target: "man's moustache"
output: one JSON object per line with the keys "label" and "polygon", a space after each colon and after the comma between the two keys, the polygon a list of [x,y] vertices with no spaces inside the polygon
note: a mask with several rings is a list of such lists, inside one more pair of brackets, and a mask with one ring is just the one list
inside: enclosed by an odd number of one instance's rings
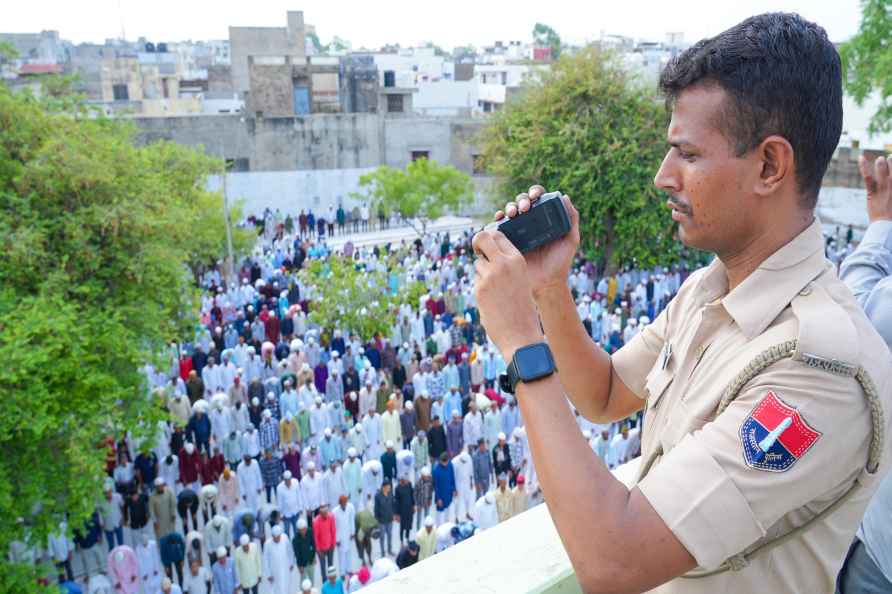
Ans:
{"label": "man's moustache", "polygon": [[675,197],[671,196],[667,199],[672,208],[686,214],[690,214],[691,210],[689,205],[678,201]]}

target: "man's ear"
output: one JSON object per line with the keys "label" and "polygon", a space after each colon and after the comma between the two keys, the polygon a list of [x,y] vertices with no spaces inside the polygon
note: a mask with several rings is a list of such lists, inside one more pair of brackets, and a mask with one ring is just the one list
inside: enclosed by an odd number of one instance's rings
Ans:
{"label": "man's ear", "polygon": [[795,160],[793,148],[787,139],[778,135],[773,135],[764,139],[756,149],[757,165],[759,167],[758,176],[755,182],[754,190],[757,195],[768,196],[777,192],[787,180],[795,177]]}

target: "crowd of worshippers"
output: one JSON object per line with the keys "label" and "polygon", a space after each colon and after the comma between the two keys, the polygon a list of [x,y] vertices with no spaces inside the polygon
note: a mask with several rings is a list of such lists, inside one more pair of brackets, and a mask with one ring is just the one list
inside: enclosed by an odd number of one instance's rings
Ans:
{"label": "crowd of worshippers", "polygon": [[315,212],[311,209],[302,209],[296,217],[289,213],[284,214],[279,210],[266,209],[261,217],[251,216],[246,219],[246,223],[257,228],[260,235],[267,239],[277,236],[294,235],[301,240],[319,240],[352,233],[375,231],[377,218],[377,230],[384,230],[399,226],[403,222],[398,212],[389,212],[382,204],[373,209],[366,203],[349,206],[339,203],[337,207],[330,206],[324,211]]}
{"label": "crowd of worshippers", "polygon": [[[323,242],[278,229],[237,270],[238,279],[226,286],[220,265],[202,276],[201,322],[193,342],[170,345],[168,369],[144,368],[151,389],[169,413],[170,420],[160,424],[155,443],[138,443],[128,435],[108,436],[108,482],[91,521],[68,540],[64,523],[38,558],[54,562],[68,591],[78,592],[74,569],[98,592],[108,583],[121,592],[199,593],[241,591],[287,593],[297,591],[351,592],[489,528],[543,500],[515,398],[500,391],[497,380],[506,363],[487,338],[475,306],[470,234],[429,236],[422,240],[362,249],[329,250]],[[382,290],[396,290],[404,281],[421,280],[430,290],[416,306],[401,304],[388,334],[364,340],[346,328],[321,329],[308,318],[319,293],[296,276],[308,258],[348,257],[365,270],[399,271]],[[661,311],[689,273],[688,264],[600,276],[594,264],[580,257],[569,279],[581,320],[594,341],[610,352],[620,347]],[[594,451],[611,469],[637,456],[640,449],[641,415],[600,427],[577,415],[579,427]],[[81,568],[72,565],[74,548]]]}

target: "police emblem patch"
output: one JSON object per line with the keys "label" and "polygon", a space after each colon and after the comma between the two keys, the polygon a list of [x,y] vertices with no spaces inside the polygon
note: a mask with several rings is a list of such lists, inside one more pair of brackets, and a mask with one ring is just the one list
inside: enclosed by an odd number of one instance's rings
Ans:
{"label": "police emblem patch", "polygon": [[808,425],[797,410],[783,403],[774,392],[768,392],[741,425],[740,434],[743,445],[744,459],[748,466],[756,469],[775,472],[782,472],[787,470],[812,447],[822,434]]}

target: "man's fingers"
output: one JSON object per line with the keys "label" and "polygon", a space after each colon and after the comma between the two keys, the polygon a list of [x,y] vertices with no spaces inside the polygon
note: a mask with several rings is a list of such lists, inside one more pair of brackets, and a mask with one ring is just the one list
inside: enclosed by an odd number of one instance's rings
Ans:
{"label": "man's fingers", "polygon": [[472,245],[475,253],[488,260],[497,253],[499,249],[493,238],[493,233],[486,231],[479,231],[474,237],[472,241]]}
{"label": "man's fingers", "polygon": [[880,156],[875,160],[874,167],[874,175],[876,180],[877,190],[878,193],[883,196],[889,191],[889,180],[890,174],[889,165],[887,161],[884,157]]}
{"label": "man's fingers", "polygon": [[500,210],[495,213],[495,220],[498,221],[503,220],[501,219],[505,218],[505,214],[503,210]]}
{"label": "man's fingers", "polygon": [[531,200],[534,202],[545,193],[545,188],[540,185],[536,184],[531,186],[528,193]]}
{"label": "man's fingers", "polygon": [[504,234],[498,231],[492,233],[495,244],[502,253],[508,256],[522,256],[518,249],[508,239]]}
{"label": "man's fingers", "polygon": [[865,156],[861,155],[859,158],[859,169],[866,186],[868,197],[869,199],[876,195],[877,189],[877,184],[867,160]]}
{"label": "man's fingers", "polygon": [[512,218],[518,215],[518,211],[516,202],[508,202],[504,210],[508,218]]}

